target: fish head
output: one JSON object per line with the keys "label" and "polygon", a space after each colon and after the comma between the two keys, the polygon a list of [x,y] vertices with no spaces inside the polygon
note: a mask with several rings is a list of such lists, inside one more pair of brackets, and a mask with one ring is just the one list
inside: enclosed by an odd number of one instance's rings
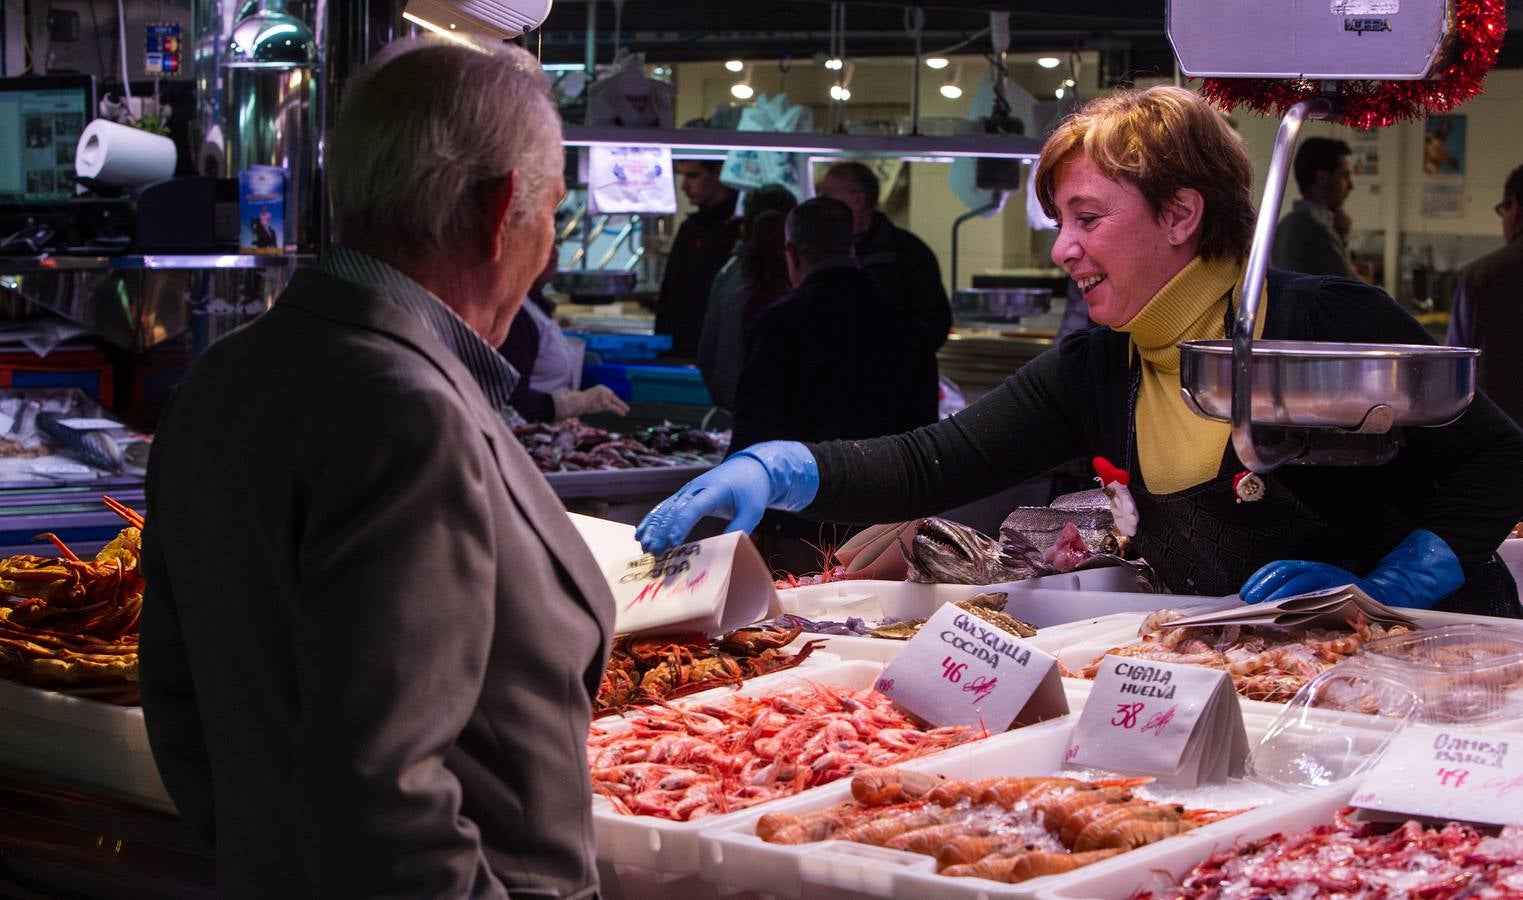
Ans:
{"label": "fish head", "polygon": [[1008,571],[1002,560],[1003,550],[997,542],[973,528],[943,519],[933,517],[919,520],[909,541],[901,543],[910,571],[910,580],[923,583],[986,584],[1007,580]]}

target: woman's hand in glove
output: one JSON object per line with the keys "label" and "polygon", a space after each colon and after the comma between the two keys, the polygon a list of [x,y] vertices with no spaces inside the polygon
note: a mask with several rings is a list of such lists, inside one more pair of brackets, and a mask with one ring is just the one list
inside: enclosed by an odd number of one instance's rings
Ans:
{"label": "woman's hand in glove", "polygon": [[659,504],[643,519],[636,531],[636,538],[648,553],[661,554],[680,544],[700,518],[706,515],[730,516],[726,531],[752,531],[767,507],[791,511],[801,510],[814,500],[819,484],[817,462],[802,443],[787,441],[768,441],[748,447],[688,483],[676,493]]}
{"label": "woman's hand in glove", "polygon": [[595,413],[608,412],[621,416],[627,414],[630,406],[608,387],[600,384],[583,390],[557,392],[552,394],[556,421]]}
{"label": "woman's hand in glove", "polygon": [[1464,577],[1458,558],[1444,541],[1431,531],[1419,530],[1413,532],[1362,579],[1345,570],[1326,563],[1296,560],[1271,563],[1261,568],[1247,579],[1239,593],[1247,603],[1266,602],[1348,584],[1356,585],[1377,601],[1391,607],[1428,609],[1463,585]]}

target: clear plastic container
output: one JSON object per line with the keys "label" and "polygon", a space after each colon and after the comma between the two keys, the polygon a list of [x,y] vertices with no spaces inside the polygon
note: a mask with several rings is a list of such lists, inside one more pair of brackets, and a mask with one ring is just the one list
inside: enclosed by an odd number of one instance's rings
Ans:
{"label": "clear plastic container", "polygon": [[1474,624],[1463,624],[1389,636],[1364,644],[1358,655],[1318,675],[1302,687],[1261,738],[1249,757],[1252,775],[1293,790],[1319,789],[1359,775],[1379,761],[1395,734],[1408,724],[1472,724],[1517,718],[1523,715],[1523,637]]}
{"label": "clear plastic container", "polygon": [[1389,636],[1364,644],[1361,655],[1373,667],[1411,686],[1421,704],[1419,721],[1430,724],[1465,724],[1495,721],[1523,715],[1523,637],[1476,624],[1446,626]]}
{"label": "clear plastic container", "polygon": [[1250,753],[1248,767],[1252,776],[1294,790],[1317,790],[1361,774],[1379,760],[1397,729],[1421,717],[1421,703],[1416,692],[1404,681],[1368,664],[1368,660],[1356,657],[1317,675],[1299,690],[1273,722]]}

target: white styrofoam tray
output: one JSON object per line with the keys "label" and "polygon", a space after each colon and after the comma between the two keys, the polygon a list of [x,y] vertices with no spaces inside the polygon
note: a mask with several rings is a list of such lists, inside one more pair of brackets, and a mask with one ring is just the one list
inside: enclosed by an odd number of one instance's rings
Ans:
{"label": "white styrofoam tray", "polygon": [[[753,818],[787,803],[849,785],[849,780],[808,790],[792,797],[774,800],[738,811],[685,822],[672,821],[650,816],[628,816],[615,812],[607,798],[594,796],[594,816],[600,862],[636,867],[669,876],[691,875],[699,871],[699,834],[722,827],[727,823],[748,816]],[[872,687],[883,667],[881,663],[854,659],[809,669],[800,668],[753,679],[729,695],[757,696],[811,684],[822,684],[857,690]],[[1071,710],[1076,712],[1089,692],[1087,684],[1064,685]],[[630,724],[620,719],[600,719],[594,724],[608,731],[622,730]],[[916,759],[917,765],[962,751],[966,745]],[[703,701],[701,696],[676,700],[674,706],[685,707]],[[723,697],[708,697],[723,702]]]}
{"label": "white styrofoam tray", "polygon": [[[1073,643],[1086,647],[1092,646],[1096,640],[1111,640],[1117,634],[1135,633],[1140,617],[1132,612],[1099,616],[1040,628],[1035,636],[1023,639],[1028,644],[1056,656]],[[809,640],[824,640],[828,642],[820,649],[845,660],[859,659],[885,663],[896,657],[909,641],[850,635],[828,635],[805,633],[788,646],[795,647]]]}
{"label": "white styrofoam tray", "polygon": [[[919,585],[913,582],[875,582],[871,580],[848,580],[777,591],[782,611],[809,618],[844,618],[853,615],[874,623],[887,615],[899,618],[922,618],[949,603],[990,592],[1006,592],[1005,611],[1040,628],[1123,612],[1150,612],[1165,606],[1221,605],[1221,598],[1168,594],[1142,594],[1117,588],[1096,574],[1123,571],[1118,565],[1098,570],[991,585]],[[1072,589],[1042,584],[1050,579],[1071,579],[1076,576],[1093,576],[1094,584]]]}
{"label": "white styrofoam tray", "polygon": [[98,702],[0,680],[0,769],[173,814],[175,809],[161,780],[149,746],[141,708]]}
{"label": "white styrofoam tray", "polygon": [[[974,878],[956,878],[937,875],[932,857],[844,841],[828,841],[799,845],[772,845],[755,836],[756,821],[765,813],[799,813],[825,808],[850,799],[850,781],[844,781],[759,809],[731,815],[701,835],[702,878],[718,886],[721,894],[744,889],[781,897],[853,895],[911,900],[983,900],[987,898],[1030,898],[1044,887],[1072,877],[1072,873],[1009,884]],[[1009,732],[925,758],[904,763],[899,768],[931,772],[961,779],[1006,775],[1046,775],[1060,772],[1076,717],[1068,716]],[[1290,797],[1264,785],[1240,782],[1232,786],[1205,787],[1193,793],[1220,808],[1264,802],[1283,802]],[[1135,867],[1145,867],[1158,844],[1133,850],[1121,857]],[[1251,741],[1257,738],[1269,724],[1263,717],[1244,716]],[[1192,792],[1171,791],[1158,799],[1168,802],[1188,801]],[[1221,832],[1223,821],[1190,832],[1190,836]],[[1083,699],[1069,691],[1070,706],[1077,710]],[[1160,843],[1168,845],[1182,838],[1174,837]],[[1221,798],[1236,797],[1235,803]]]}
{"label": "white styrofoam tray", "polygon": [[1146,866],[1126,865],[1128,853],[1079,870],[1060,881],[1051,881],[1036,895],[1042,900],[1121,900],[1142,889],[1163,890],[1176,883],[1197,864],[1211,856],[1246,841],[1256,840],[1279,832],[1292,833],[1331,822],[1336,812],[1346,805],[1355,788],[1335,786],[1318,792],[1295,796],[1275,805],[1214,823],[1210,831],[1203,829],[1154,845],[1157,849],[1149,855]]}

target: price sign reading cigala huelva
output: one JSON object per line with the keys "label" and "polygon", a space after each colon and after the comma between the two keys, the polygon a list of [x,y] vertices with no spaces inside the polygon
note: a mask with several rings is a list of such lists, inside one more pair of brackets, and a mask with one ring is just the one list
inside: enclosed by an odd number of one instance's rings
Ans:
{"label": "price sign reading cigala huelva", "polygon": [[1025,642],[1020,638],[950,603],[941,607],[886,667],[874,687],[891,698],[897,706],[935,726],[964,725],[995,732],[1068,713],[1055,658]]}

